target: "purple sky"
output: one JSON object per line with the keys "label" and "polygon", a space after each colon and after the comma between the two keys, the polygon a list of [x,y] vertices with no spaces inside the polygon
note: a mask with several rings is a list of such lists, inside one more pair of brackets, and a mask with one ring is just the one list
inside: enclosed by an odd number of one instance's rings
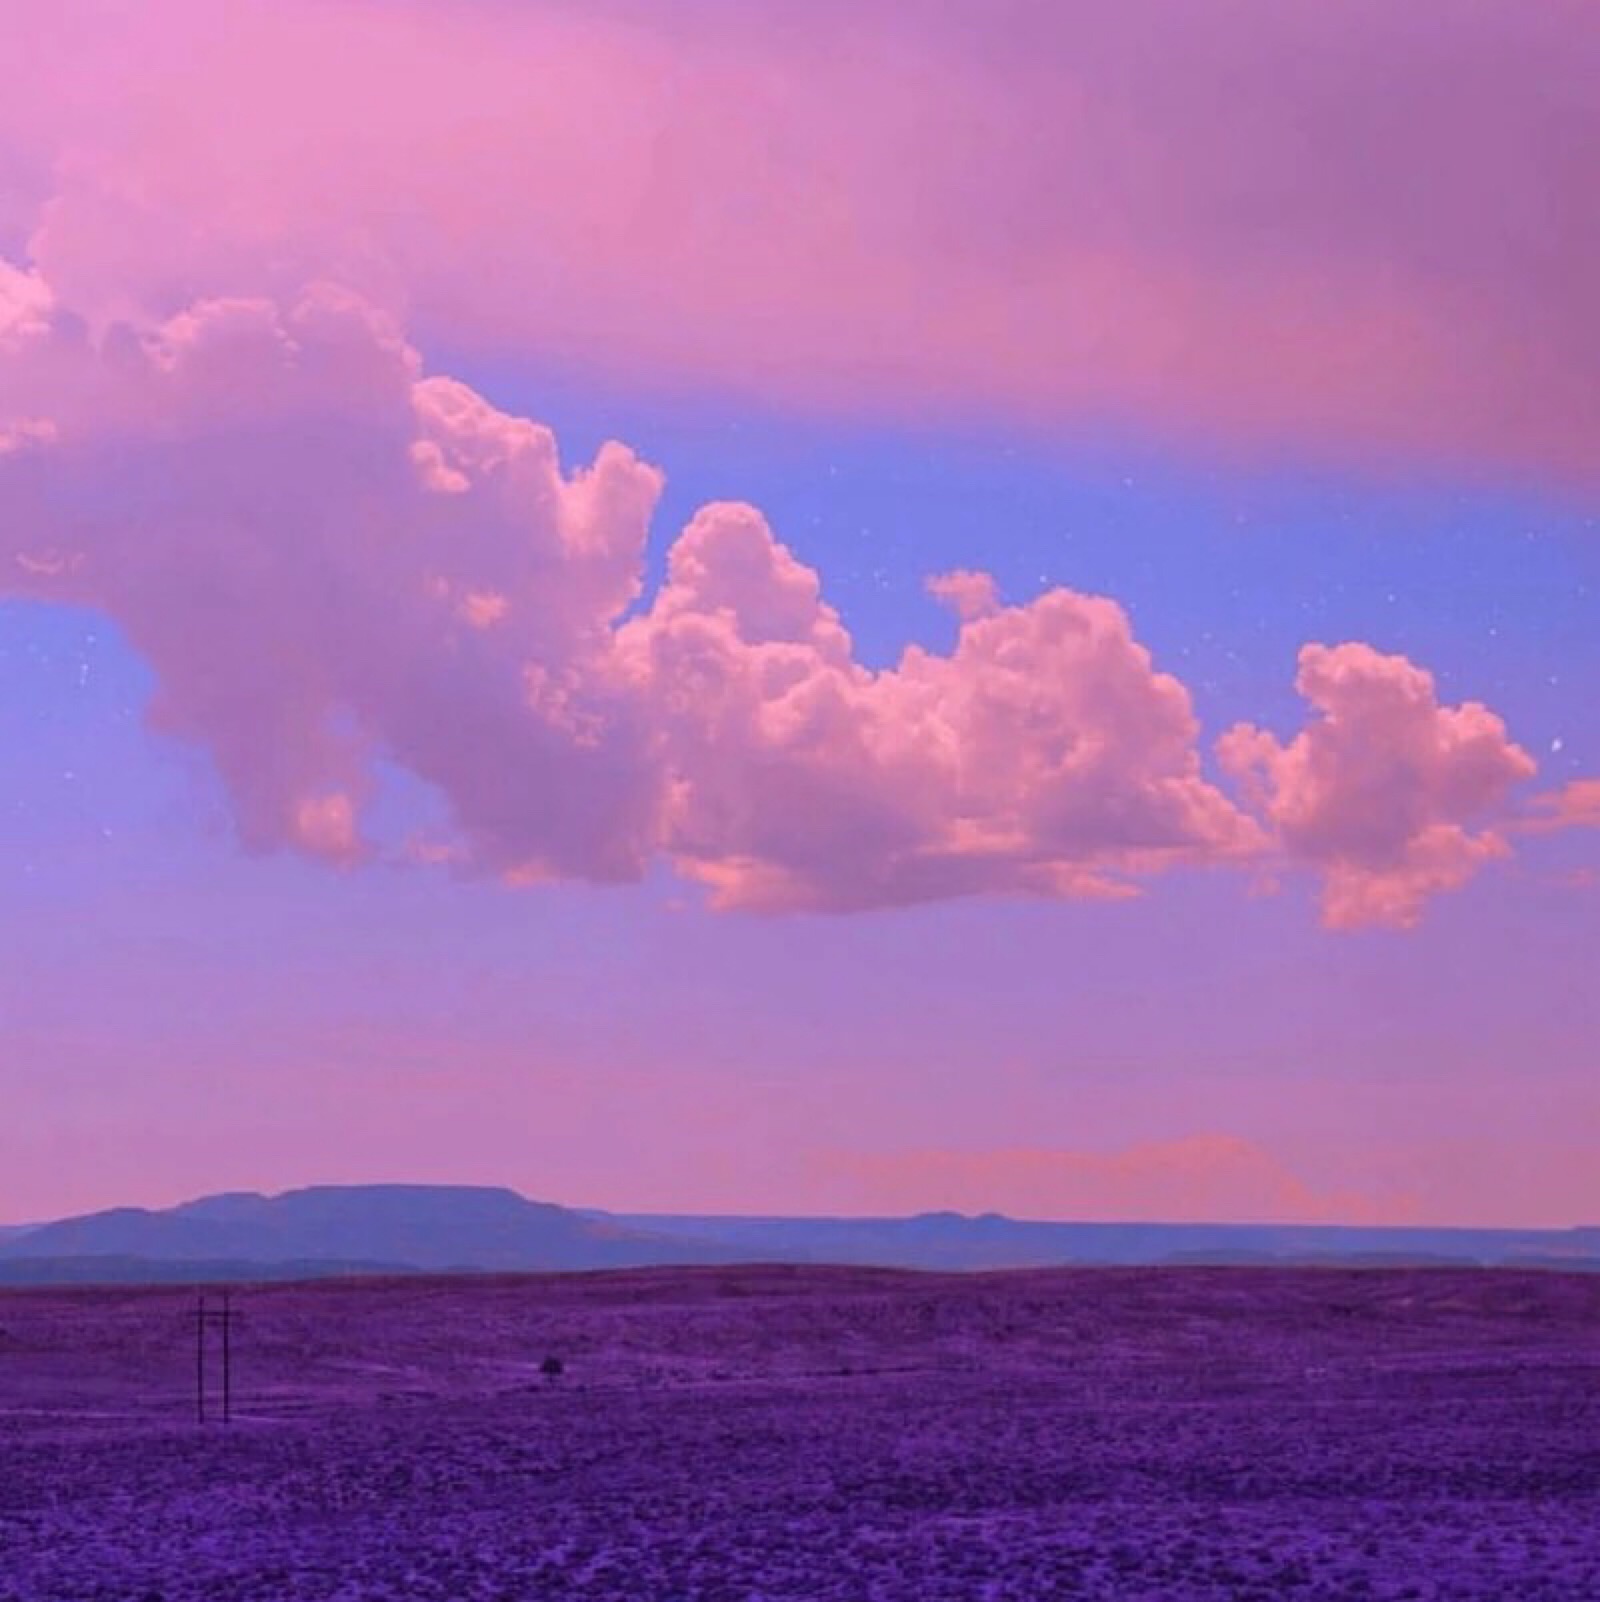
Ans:
{"label": "purple sky", "polygon": [[0,1220],[234,1188],[388,1178],[506,1183],[554,1201],[661,1210],[998,1210],[1034,1216],[1564,1223],[1600,1220],[1600,830],[1600,319],[1595,29],[1572,3],[1299,8],[1252,0],[1160,5],[1136,27],[1110,4],[956,4],[932,21],[890,4],[614,5],[173,4],[152,15],[28,1],[0,80]]}

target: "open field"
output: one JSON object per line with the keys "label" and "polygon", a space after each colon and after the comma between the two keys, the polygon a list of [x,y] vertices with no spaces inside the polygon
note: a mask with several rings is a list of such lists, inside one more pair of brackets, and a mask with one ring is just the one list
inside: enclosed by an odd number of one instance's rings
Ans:
{"label": "open field", "polygon": [[[947,1277],[857,1270],[721,1267],[561,1277],[341,1282],[239,1289],[234,1427],[195,1426],[192,1291],[141,1289],[0,1292],[0,1598],[5,1602],[329,1602],[572,1599],[576,1602],[930,1602],[1121,1598],[1158,1602],[1395,1598],[1591,1602],[1600,1599],[1600,1277],[1458,1271],[1076,1270]],[[547,1354],[565,1363],[559,1380],[538,1372]]]}

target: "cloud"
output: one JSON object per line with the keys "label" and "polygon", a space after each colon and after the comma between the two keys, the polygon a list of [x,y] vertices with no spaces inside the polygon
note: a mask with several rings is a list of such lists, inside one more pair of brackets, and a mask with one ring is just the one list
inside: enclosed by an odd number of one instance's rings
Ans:
{"label": "cloud", "polygon": [[[248,849],[291,848],[346,866],[380,851],[530,885],[562,878],[625,883],[664,857],[729,910],[848,911],[983,894],[1123,899],[1170,869],[1296,860],[1323,873],[1326,922],[1413,924],[1427,901],[1503,853],[1508,791],[1534,767],[1484,706],[1440,707],[1426,672],[1360,644],[1304,648],[1298,683],[1317,716],[1288,743],[1244,724],[1218,747],[1248,805],[1238,806],[1206,774],[1189,690],[1155,664],[1116,601],[1059,588],[1006,606],[988,575],[964,570],[929,581],[959,616],[952,650],[909,649],[888,669],[865,668],[816,571],[798,560],[748,504],[705,505],[670,545],[664,583],[643,593],[645,542],[663,478],[621,444],[606,443],[587,467],[564,468],[551,431],[424,367],[391,316],[343,286],[311,283],[287,300],[241,296],[199,300],[167,318],[92,326],[34,273],[0,271],[0,592],[101,607],[157,671],[151,724],[210,753]],[[443,833],[401,846],[367,837],[380,762],[426,780],[449,811]],[[1587,791],[1577,786],[1546,809],[1586,817]]]}
{"label": "cloud", "polygon": [[710,885],[720,905],[772,910],[850,908],[996,891],[1103,897],[1131,894],[1136,877],[1182,862],[1217,861],[1258,849],[1260,832],[1201,774],[1196,723],[1184,686],[1156,670],[1115,602],[1057,589],[1023,605],[967,617],[949,657],[911,648],[893,669],[871,674],[856,663],[838,615],[822,599],[819,578],[783,547],[749,506],[703,508],[672,549],[667,581],[648,612],[621,630],[621,648],[649,689],[674,785],[665,839],[680,868]]}
{"label": "cloud", "polygon": [[926,589],[934,598],[951,607],[964,622],[995,613],[1000,606],[996,584],[992,576],[986,573],[964,569],[931,576],[926,582]]}
{"label": "cloud", "polygon": [[661,477],[620,446],[607,445],[588,469],[564,473],[550,431],[497,411],[461,384],[421,376],[416,356],[384,316],[343,290],[314,286],[285,308],[256,299],[207,300],[155,326],[114,325],[98,339],[68,314],[38,326],[0,362],[0,406],[48,404],[50,433],[0,457],[4,590],[98,606],[114,616],[159,675],[151,723],[206,747],[227,786],[243,842],[255,849],[290,846],[345,862],[360,854],[359,822],[380,753],[440,788],[466,851],[480,866],[609,879],[636,877],[654,845],[655,766],[629,690],[612,673],[610,626],[638,592],[643,545]]}
{"label": "cloud", "polygon": [[671,546],[666,583],[631,621],[660,475],[619,444],[606,444],[590,467],[565,472],[548,429],[499,411],[464,384],[429,375],[387,315],[340,287],[313,285],[284,306],[259,297],[203,300],[157,324],[114,323],[98,336],[22,274],[11,275],[0,416],[44,406],[49,415],[0,460],[7,591],[103,607],[158,671],[153,724],[207,748],[227,787],[243,842],[352,862],[371,849],[361,830],[380,757],[426,779],[449,803],[451,840],[414,851],[516,881],[634,879],[662,852],[728,907],[845,909],[991,891],[1098,896],[1131,894],[1138,878],[1178,862],[1215,860],[1256,849],[1259,831],[1202,776],[1188,692],[1154,667],[1114,602],[1060,591],[1001,609],[989,583],[948,658],[913,649],[889,672],[864,669],[815,572],[794,558],[748,505],[706,506]]}
{"label": "cloud", "polygon": [[1308,726],[1286,743],[1250,724],[1235,725],[1217,744],[1222,764],[1242,780],[1274,829],[1287,856],[1322,873],[1324,922],[1337,929],[1376,924],[1411,927],[1431,896],[1462,886],[1485,864],[1509,852],[1496,820],[1503,816],[1511,788],[1534,773],[1535,762],[1509,738],[1502,720],[1478,702],[1440,706],[1432,676],[1399,655],[1385,655],[1364,644],[1347,643],[1334,647],[1310,643],[1301,650],[1296,686],[1316,714]]}
{"label": "cloud", "polygon": [[842,1210],[895,1213],[948,1208],[973,1213],[995,1211],[1022,1218],[1076,1221],[1399,1223],[1413,1210],[1409,1198],[1315,1191],[1261,1146],[1237,1136],[1204,1134],[1171,1141],[1140,1144],[1112,1154],[1033,1146],[978,1151],[932,1150],[890,1154],[832,1154],[820,1163]]}
{"label": "cloud", "polygon": [[930,10],[875,0],[805,6],[494,4],[175,0],[147,9],[94,0],[13,0],[0,99],[0,250],[30,246],[46,276],[91,320],[171,315],[199,298],[285,295],[310,278],[337,278],[408,321],[424,344],[514,351],[674,387],[713,384],[787,404],[897,415],[998,414],[1048,429],[1129,421],[1207,448],[1293,450],[1381,464],[1418,460],[1592,481],[1600,402],[1600,217],[1590,202],[1600,130],[1600,34],[1579,2],[1346,0],[1337,6],[1156,1],[1154,11],[1069,0],[962,0]]}
{"label": "cloud", "polygon": [[1572,828],[1600,828],[1600,778],[1571,780],[1560,789],[1535,797],[1528,813],[1513,825],[1521,832],[1552,832]]}

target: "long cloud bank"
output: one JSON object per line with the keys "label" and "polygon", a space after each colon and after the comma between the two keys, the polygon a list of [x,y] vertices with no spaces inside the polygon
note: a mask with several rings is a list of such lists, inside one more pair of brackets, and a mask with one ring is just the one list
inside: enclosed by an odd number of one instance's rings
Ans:
{"label": "long cloud bank", "polygon": [[1133,424],[1208,450],[1282,452],[1594,482],[1600,417],[1600,210],[1594,204],[1600,38],[1588,0],[1343,0],[1337,5],[1175,0],[951,0],[947,3],[576,0],[170,0],[145,8],[100,0],[11,0],[0,68],[0,250],[31,256],[92,320],[148,309],[171,316],[200,296],[284,294],[329,272],[402,317],[425,348],[465,343],[565,360],[626,382],[725,386],[779,403],[904,415],[931,410],[1060,427]]}
{"label": "long cloud bank", "polygon": [[[1535,767],[1487,707],[1441,705],[1426,671],[1357,643],[1305,647],[1298,682],[1310,717],[1289,741],[1243,725],[1218,743],[1233,793],[1208,774],[1188,689],[1155,665],[1115,601],[1059,588],[1008,606],[981,572],[936,575],[930,586],[960,620],[950,654],[910,647],[890,670],[867,670],[818,579],[747,504],[706,505],[674,539],[663,585],[642,594],[644,546],[662,475],[616,443],[576,472],[563,469],[552,433],[448,378],[430,376],[388,313],[344,286],[312,283],[291,297],[202,298],[169,317],[95,321],[76,312],[38,272],[0,264],[0,592],[91,605],[112,615],[159,675],[152,723],[207,750],[226,785],[243,842],[355,864],[375,850],[363,827],[381,759],[430,783],[449,806],[449,831],[411,853],[516,882],[634,880],[664,856],[726,909],[843,911],[986,893],[1122,898],[1174,867],[1302,865],[1321,876],[1329,925],[1405,924],[1506,850],[1515,789]],[[1548,825],[1583,811],[1562,800],[1537,814]]]}
{"label": "long cloud bank", "polygon": [[843,1209],[890,1213],[923,1209],[934,1196],[940,1205],[974,1213],[998,1210],[1014,1218],[1180,1222],[1341,1223],[1394,1224],[1408,1221],[1417,1211],[1414,1197],[1318,1191],[1257,1143],[1234,1136],[1206,1134],[1138,1145],[1112,1153],[1033,1147],[992,1150],[924,1150],[885,1154],[831,1153],[817,1164]]}

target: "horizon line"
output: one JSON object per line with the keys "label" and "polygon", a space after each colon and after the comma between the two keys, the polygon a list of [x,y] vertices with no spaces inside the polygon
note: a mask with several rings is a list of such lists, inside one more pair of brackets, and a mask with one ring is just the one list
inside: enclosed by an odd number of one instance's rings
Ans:
{"label": "horizon line", "polygon": [[1534,1234],[1581,1233],[1600,1229],[1600,1218],[1536,1224],[1319,1219],[1210,1217],[1198,1219],[1120,1216],[1113,1218],[1023,1216],[994,1209],[968,1213],[953,1207],[931,1206],[905,1212],[783,1212],[642,1208],[557,1201],[530,1195],[508,1183],[395,1180],[317,1181],[270,1191],[245,1187],[208,1191],[164,1204],[125,1202],[15,1222],[0,1220],[0,1229],[11,1234],[122,1210],[158,1214],[229,1196],[271,1201],[310,1191],[410,1190],[506,1193],[529,1205],[552,1206],[569,1213],[636,1219],[745,1221],[767,1223],[899,1223],[938,1218],[974,1223],[990,1220],[1023,1226],[1093,1228],[1356,1230],[1381,1233]]}

